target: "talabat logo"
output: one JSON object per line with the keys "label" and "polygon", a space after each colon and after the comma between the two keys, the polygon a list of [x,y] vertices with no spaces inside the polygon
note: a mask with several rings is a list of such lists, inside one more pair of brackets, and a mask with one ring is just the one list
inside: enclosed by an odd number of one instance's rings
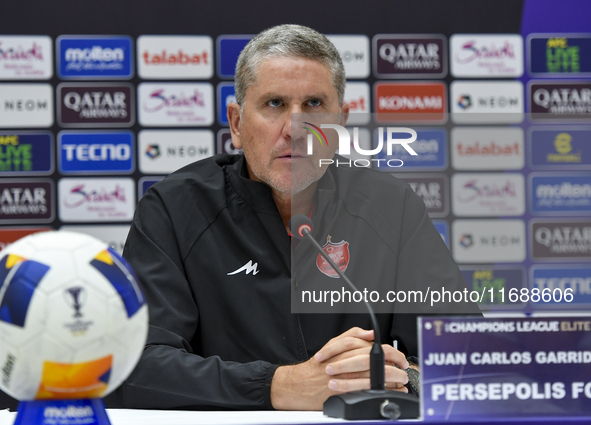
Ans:
{"label": "talabat logo", "polygon": [[208,36],[168,36],[142,35],[137,39],[138,73],[141,78],[148,79],[206,79],[213,77],[213,40]]}
{"label": "talabat logo", "polygon": [[125,36],[61,36],[57,38],[58,72],[60,78],[67,79],[130,79],[133,75],[132,38]]}
{"label": "talabat logo", "polygon": [[373,37],[374,74],[378,78],[444,78],[447,73],[447,41],[444,35],[406,35],[380,34]]}
{"label": "talabat logo", "polygon": [[564,259],[576,261],[591,261],[591,223],[587,221],[559,220],[545,221],[535,220],[531,222],[531,229],[530,233],[532,240],[531,244],[532,248],[532,259],[555,260]]}
{"label": "talabat logo", "polygon": [[0,128],[6,128],[23,127],[27,128],[36,127],[50,127],[53,123],[53,89],[51,85],[47,84],[0,84]]}
{"label": "talabat logo", "polygon": [[[588,308],[591,304],[591,268],[587,267],[567,266],[569,267],[533,266],[531,273],[531,289],[536,288],[549,294],[544,302],[534,303],[536,308],[555,308],[559,306],[562,309],[575,309]],[[558,296],[564,293],[568,288],[572,291],[573,299],[569,302]]]}
{"label": "talabat logo", "polygon": [[532,200],[531,201],[532,213],[537,214],[585,215],[591,215],[591,175],[561,174],[530,174]]}
{"label": "talabat logo", "polygon": [[456,261],[464,263],[523,262],[526,256],[525,245],[525,223],[521,220],[455,220],[452,225],[453,247],[453,255]]}
{"label": "talabat logo", "polygon": [[529,69],[532,76],[551,77],[566,77],[570,76],[581,77],[591,75],[591,36],[578,34],[530,34],[527,39],[529,46]]}
{"label": "talabat logo", "polygon": [[475,124],[480,123],[519,123],[523,121],[524,105],[524,96],[522,83],[518,81],[477,81],[453,81],[450,88],[452,120],[457,123]]}
{"label": "talabat logo", "polygon": [[[364,149],[359,140],[359,128],[353,127],[353,139],[351,142],[351,136],[349,132],[346,128],[336,124],[321,124],[320,126],[307,122],[302,122],[302,128],[309,132],[307,135],[307,155],[313,155],[314,151],[314,144],[318,142],[321,146],[329,144],[328,138],[322,129],[332,129],[336,131],[338,135],[338,150],[340,155],[347,156],[351,156],[351,145],[353,145],[355,152],[364,158],[345,161],[341,161],[330,158],[323,158],[319,159],[319,168],[324,165],[335,164],[337,166],[344,166],[364,168],[371,168],[372,164],[376,167],[390,167],[397,168],[402,166],[404,162],[399,159],[394,159],[366,158],[377,154],[382,151],[385,142],[387,155],[392,157],[393,146],[400,145],[411,155],[418,155],[409,144],[417,140],[417,135],[416,131],[410,128],[400,127],[388,127],[385,132],[381,126],[378,130],[378,139],[376,149]],[[399,138],[393,138],[394,133],[395,135],[403,134],[411,137]]]}
{"label": "talabat logo", "polygon": [[214,155],[214,134],[209,130],[142,130],[138,136],[139,166],[141,173],[163,174],[167,174],[194,162],[208,157]]}
{"label": "talabat logo", "polygon": [[[405,164],[398,171],[441,170],[447,168],[447,138],[445,129],[416,129],[417,135],[417,140],[413,142],[412,147],[416,154],[414,155],[407,151],[402,144],[395,144],[392,148],[392,155],[390,158],[383,150],[377,153],[377,159],[400,159]],[[379,169],[388,170],[388,167],[384,167],[385,163],[380,161],[377,165]],[[395,137],[403,138],[404,134],[400,134]],[[375,140],[378,140],[379,135],[375,134]]]}
{"label": "talabat logo", "polygon": [[540,82],[529,82],[529,92],[530,110],[533,120],[538,120],[557,119],[562,120],[585,119],[587,120],[591,118],[591,83],[587,82],[564,82],[547,84]]}
{"label": "talabat logo", "polygon": [[347,126],[363,125],[367,124],[371,121],[370,108],[370,87],[368,83],[364,82],[347,82],[344,97],[344,101],[348,103],[350,108],[350,113],[347,122]]}
{"label": "talabat logo", "polygon": [[520,77],[523,73],[523,41],[521,36],[517,34],[496,34],[492,35],[472,34],[454,34],[450,39],[451,74],[455,77]]}
{"label": "talabat logo", "polygon": [[591,169],[591,145],[588,140],[591,140],[591,130],[587,130],[562,127],[556,130],[536,129],[532,130],[530,134],[531,164],[533,168],[556,169],[585,170]]}
{"label": "talabat logo", "polygon": [[51,38],[47,36],[0,36],[0,80],[45,80],[51,78],[53,74],[53,64],[52,45]]}
{"label": "talabat logo", "polygon": [[78,84],[68,83],[61,83],[57,90],[60,104],[58,111],[58,121],[62,126],[71,127],[130,127],[135,121],[135,109],[133,91],[133,85],[124,83],[82,83]]}
{"label": "talabat logo", "polygon": [[510,290],[514,288],[518,290],[526,286],[525,275],[525,270],[522,268],[498,267],[461,267],[461,272],[466,282],[468,289],[483,294],[482,301],[478,303],[480,308],[489,310],[494,309],[503,309],[503,307],[518,307],[524,305],[519,300],[515,303],[510,302],[507,295]]}
{"label": "talabat logo", "polygon": [[213,86],[208,83],[143,83],[138,86],[139,121],[142,126],[207,126],[213,124],[214,118]]}
{"label": "talabat logo", "polygon": [[518,216],[525,213],[525,182],[522,174],[512,173],[457,173],[452,176],[452,205],[454,215],[467,217],[504,216]]}
{"label": "talabat logo", "polygon": [[515,170],[522,169],[525,161],[524,138],[523,130],[519,128],[475,127],[454,127],[451,132],[451,155],[453,168],[459,170]]}
{"label": "talabat logo", "polygon": [[53,171],[53,162],[52,137],[50,133],[40,133],[19,132],[15,133],[0,133],[0,175],[40,175],[51,174]]}
{"label": "talabat logo", "polygon": [[446,87],[444,83],[411,83],[381,82],[375,84],[374,88],[375,92],[375,110],[377,113],[376,120],[379,122],[407,122],[444,123],[447,119],[446,114],[447,108]]}
{"label": "talabat logo", "polygon": [[58,181],[58,195],[60,204],[59,213],[60,220],[64,222],[98,222],[131,221],[135,205],[134,181],[130,178],[63,178]]}
{"label": "talabat logo", "polygon": [[134,171],[135,166],[134,157],[134,140],[133,133],[125,131],[119,132],[112,131],[94,132],[63,131],[58,134],[58,149],[60,155],[59,171],[64,174],[105,174],[109,173],[128,174]]}
{"label": "talabat logo", "polygon": [[0,223],[4,224],[19,223],[47,223],[52,221],[54,216],[53,189],[53,181],[49,180],[19,180],[3,179],[0,183]]}
{"label": "talabat logo", "polygon": [[327,38],[334,44],[340,55],[344,65],[345,69],[346,78],[350,79],[355,78],[367,78],[370,73],[370,59],[369,38],[364,35],[328,35]]}

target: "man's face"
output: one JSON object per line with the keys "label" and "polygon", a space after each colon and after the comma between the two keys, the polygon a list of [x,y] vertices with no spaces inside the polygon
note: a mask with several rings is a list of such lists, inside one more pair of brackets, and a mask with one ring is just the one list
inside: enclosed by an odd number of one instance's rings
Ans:
{"label": "man's face", "polygon": [[[348,111],[348,106],[339,107],[338,94],[333,85],[331,75],[327,67],[314,60],[296,57],[279,57],[265,60],[257,69],[257,82],[247,89],[242,117],[239,117],[239,106],[235,104],[229,105],[228,114],[232,132],[232,141],[235,147],[243,149],[251,179],[263,182],[280,192],[294,194],[301,192],[323,176],[326,167],[320,168],[318,158],[332,158],[337,148],[336,132],[328,130],[327,135],[334,133],[327,144],[315,143],[313,156],[307,155],[306,131],[300,125],[292,129],[292,114],[318,114],[315,125],[320,125],[322,114],[330,114],[333,122],[341,111],[343,118],[333,123],[344,125]],[[301,120],[302,115],[294,116],[294,123]],[[315,115],[307,115],[308,119]]]}

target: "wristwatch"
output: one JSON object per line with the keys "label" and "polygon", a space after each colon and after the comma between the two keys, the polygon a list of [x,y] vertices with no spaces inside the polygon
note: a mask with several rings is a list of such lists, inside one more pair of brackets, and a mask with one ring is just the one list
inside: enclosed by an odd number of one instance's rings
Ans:
{"label": "wristwatch", "polygon": [[420,372],[416,369],[410,367],[404,370],[408,376],[408,383],[405,385],[408,389],[410,394],[413,394],[420,397]]}

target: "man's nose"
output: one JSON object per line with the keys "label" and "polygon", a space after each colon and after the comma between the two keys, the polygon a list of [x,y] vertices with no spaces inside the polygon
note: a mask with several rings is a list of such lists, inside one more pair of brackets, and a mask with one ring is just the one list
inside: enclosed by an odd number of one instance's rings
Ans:
{"label": "man's nose", "polygon": [[283,133],[284,137],[288,139],[305,137],[305,131],[303,128],[304,115],[300,104],[294,104],[288,109],[288,113],[286,117],[283,129]]}

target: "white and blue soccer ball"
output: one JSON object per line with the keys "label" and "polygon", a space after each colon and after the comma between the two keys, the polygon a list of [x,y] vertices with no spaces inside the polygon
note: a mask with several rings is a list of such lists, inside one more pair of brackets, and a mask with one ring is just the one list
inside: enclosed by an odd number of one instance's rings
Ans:
{"label": "white and blue soccer ball", "polygon": [[148,314],[146,302],[133,270],[122,258],[105,243],[85,234],[63,231],[50,231],[30,235],[10,245],[0,252],[0,389],[18,400],[28,400],[102,397],[117,388],[132,371],[140,357],[146,341],[148,326]]}

